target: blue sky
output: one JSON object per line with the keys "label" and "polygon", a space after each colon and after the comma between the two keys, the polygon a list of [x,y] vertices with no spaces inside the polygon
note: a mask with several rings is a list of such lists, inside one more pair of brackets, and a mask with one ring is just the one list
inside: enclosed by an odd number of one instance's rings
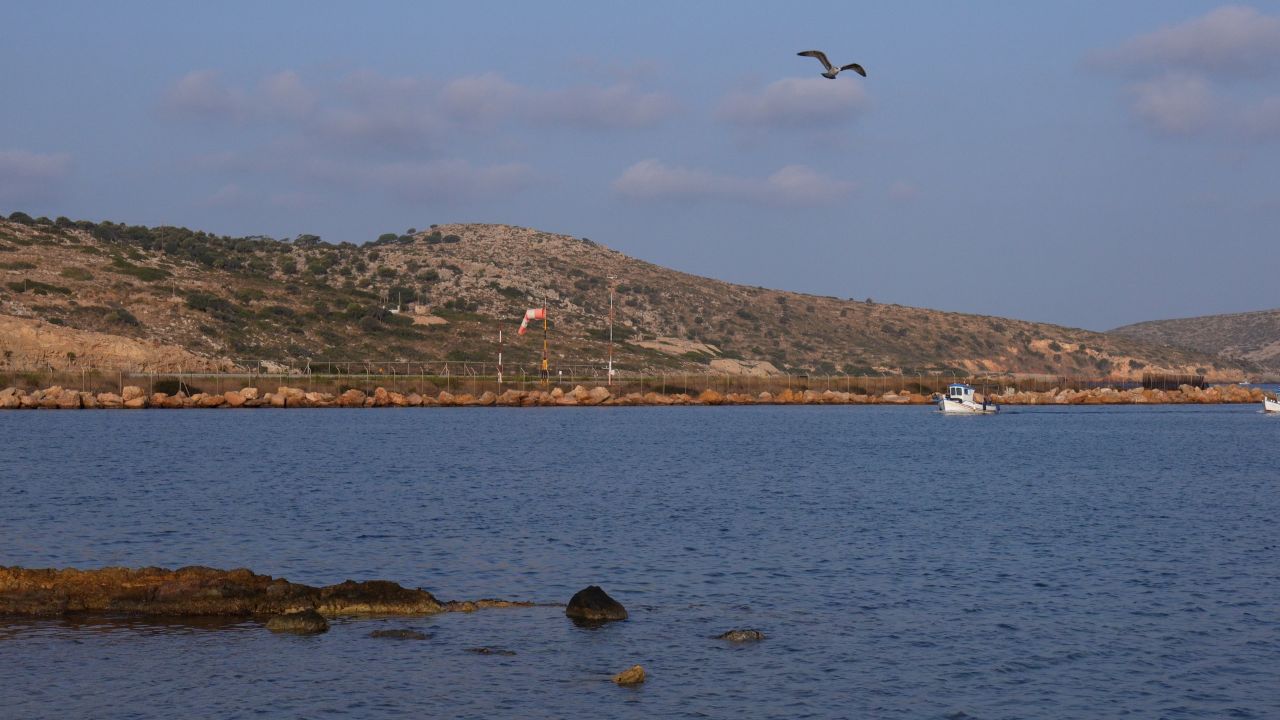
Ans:
{"label": "blue sky", "polygon": [[[20,3],[7,6],[0,61],[0,211],[187,226],[228,234],[319,235],[330,241],[367,241],[385,232],[449,222],[503,222],[588,237],[639,258],[686,271],[747,284],[1105,329],[1138,320],[1280,307],[1280,3],[1159,2],[791,3],[373,3],[366,7],[305,3]],[[866,67],[870,77],[820,78],[818,62],[794,54],[812,47]]]}

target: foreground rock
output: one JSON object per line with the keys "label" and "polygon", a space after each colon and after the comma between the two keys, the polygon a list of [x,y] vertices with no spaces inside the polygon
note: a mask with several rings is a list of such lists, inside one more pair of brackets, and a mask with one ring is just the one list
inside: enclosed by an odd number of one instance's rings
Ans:
{"label": "foreground rock", "polygon": [[577,592],[571,599],[566,608],[566,615],[571,618],[590,622],[602,622],[622,620],[626,620],[628,616],[627,612],[622,605],[611,597],[601,587],[593,585]]}
{"label": "foreground rock", "polygon": [[645,682],[646,677],[645,672],[642,666],[637,664],[613,676],[612,681],[617,684],[625,686],[632,685],[636,685]]}
{"label": "foreground rock", "polygon": [[736,629],[725,632],[715,637],[719,639],[737,643],[759,641],[766,638],[765,634],[759,630],[751,629]]}
{"label": "foreground rock", "polygon": [[270,618],[266,623],[266,628],[272,632],[299,634],[306,635],[323,633],[329,629],[329,625],[325,618],[313,609],[307,609],[299,611],[287,613]]}
{"label": "foreground rock", "polygon": [[325,587],[313,587],[241,569],[226,571],[203,567],[189,567],[173,570],[158,568],[107,568],[91,571],[0,567],[0,615],[56,616],[79,612],[101,612],[134,615],[209,616],[277,616],[309,609],[327,616],[352,615],[425,615],[443,612],[446,608],[431,593],[385,581],[347,582]]}

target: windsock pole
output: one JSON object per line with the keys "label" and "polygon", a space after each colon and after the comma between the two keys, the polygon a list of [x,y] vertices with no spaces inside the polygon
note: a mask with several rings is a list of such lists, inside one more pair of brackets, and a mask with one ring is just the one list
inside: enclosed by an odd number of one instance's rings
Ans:
{"label": "windsock pole", "polygon": [[542,368],[544,375],[544,385],[548,385],[550,376],[549,369],[548,329],[548,323],[546,309],[546,299],[544,296],[543,309],[544,333]]}
{"label": "windsock pole", "polygon": [[503,352],[503,333],[501,325],[499,320],[498,335],[497,375],[498,390],[499,394],[502,392],[503,374],[503,364],[502,360]]}

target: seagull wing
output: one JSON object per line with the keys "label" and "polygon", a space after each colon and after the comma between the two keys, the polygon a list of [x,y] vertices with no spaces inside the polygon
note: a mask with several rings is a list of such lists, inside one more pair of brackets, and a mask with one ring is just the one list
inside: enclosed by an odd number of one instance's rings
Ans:
{"label": "seagull wing", "polygon": [[828,72],[834,69],[824,52],[816,50],[809,50],[797,53],[800,56],[812,57],[819,60]]}
{"label": "seagull wing", "polygon": [[861,65],[856,63],[852,63],[841,67],[840,70],[843,71],[852,70],[861,76],[866,77],[867,73]]}

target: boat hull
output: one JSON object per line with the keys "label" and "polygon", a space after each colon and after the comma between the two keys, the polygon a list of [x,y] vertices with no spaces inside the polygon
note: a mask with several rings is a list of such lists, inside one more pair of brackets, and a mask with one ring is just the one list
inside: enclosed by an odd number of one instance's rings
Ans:
{"label": "boat hull", "polygon": [[1264,411],[1270,413],[1280,413],[1280,400],[1273,400],[1265,397],[1263,402],[1264,406]]}
{"label": "boat hull", "polygon": [[943,397],[939,402],[939,410],[944,413],[949,414],[979,415],[994,414],[999,412],[999,406],[993,403],[987,403],[985,406],[981,403],[970,401],[961,401]]}

